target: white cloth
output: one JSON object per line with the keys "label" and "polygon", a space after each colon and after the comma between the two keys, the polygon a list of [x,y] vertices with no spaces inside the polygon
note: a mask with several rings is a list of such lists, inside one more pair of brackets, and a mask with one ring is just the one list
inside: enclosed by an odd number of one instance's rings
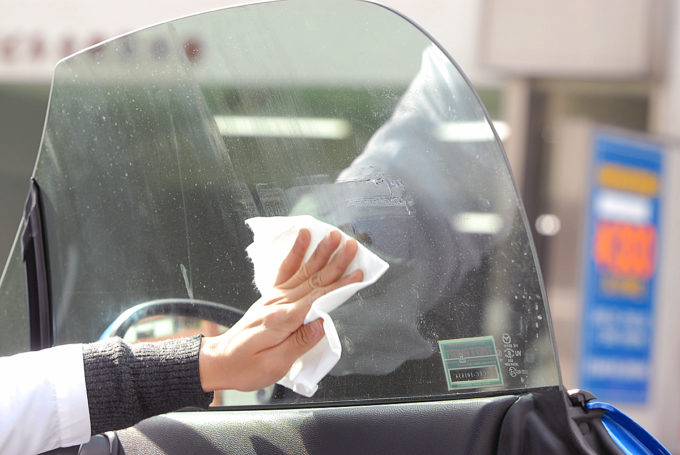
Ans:
{"label": "white cloth", "polygon": [[82,344],[73,344],[0,358],[0,454],[35,454],[60,447],[65,447],[87,442],[90,438],[90,422],[83,361]]}
{"label": "white cloth", "polygon": [[[329,372],[341,357],[341,344],[334,323],[328,313],[342,304],[358,291],[376,282],[389,267],[387,263],[360,243],[357,254],[347,269],[346,274],[358,269],[364,272],[363,282],[349,284],[316,299],[306,317],[305,324],[322,317],[325,333],[324,338],[312,349],[295,362],[287,374],[279,383],[304,396],[311,397],[317,390],[319,381]],[[320,241],[332,230],[338,229],[333,226],[306,215],[286,217],[260,217],[247,219],[246,223],[254,233],[254,241],[246,250],[254,265],[254,276],[256,286],[263,294],[274,286],[279,266],[292,247],[300,229],[307,228],[311,234],[311,242],[305,257],[306,262]],[[343,243],[349,236],[343,233]]]}

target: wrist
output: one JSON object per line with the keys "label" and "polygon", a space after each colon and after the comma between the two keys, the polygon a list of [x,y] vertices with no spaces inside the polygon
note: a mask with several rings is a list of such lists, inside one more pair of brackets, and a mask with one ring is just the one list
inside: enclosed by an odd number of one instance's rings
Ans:
{"label": "wrist", "polygon": [[219,356],[218,341],[217,337],[203,337],[201,341],[201,345],[199,353],[199,370],[201,386],[204,393],[226,388],[219,384],[222,375],[219,366]]}

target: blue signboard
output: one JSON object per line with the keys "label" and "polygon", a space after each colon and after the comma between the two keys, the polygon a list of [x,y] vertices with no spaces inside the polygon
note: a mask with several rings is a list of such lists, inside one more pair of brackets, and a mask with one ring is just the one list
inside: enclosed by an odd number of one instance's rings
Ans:
{"label": "blue signboard", "polygon": [[645,403],[647,399],[654,329],[654,306],[659,246],[659,221],[661,201],[660,197],[663,165],[662,149],[658,145],[613,134],[600,133],[595,136],[591,180],[590,202],[585,260],[584,301],[579,386],[594,393],[599,398],[606,401],[634,403]]}

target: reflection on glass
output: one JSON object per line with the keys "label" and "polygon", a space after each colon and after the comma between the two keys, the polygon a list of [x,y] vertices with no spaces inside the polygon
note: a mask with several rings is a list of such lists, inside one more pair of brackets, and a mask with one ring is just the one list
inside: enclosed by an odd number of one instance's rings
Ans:
{"label": "reflection on glass", "polygon": [[225,332],[229,328],[214,322],[188,317],[173,315],[158,315],[145,318],[137,322],[130,327],[122,337],[125,341],[130,343],[147,342],[152,342],[184,337],[189,337],[201,334],[205,336],[216,336]]}
{"label": "reflection on glass", "polygon": [[[332,313],[343,345],[343,357],[311,401],[403,398],[556,386],[559,381],[543,294],[524,218],[503,152],[475,94],[453,63],[418,29],[382,7],[369,3],[292,0],[217,11],[150,28],[112,41],[62,62],[57,68],[44,139],[35,175],[43,193],[58,343],[95,340],[121,312],[140,303],[163,298],[201,299],[245,309],[257,299],[245,247],[253,240],[243,221],[252,216],[309,214],[342,228],[390,263],[390,271],[376,283]],[[164,317],[135,324],[134,340],[178,335],[204,327],[179,324],[176,318]],[[247,397],[224,395],[227,404],[303,402],[303,398],[277,387]],[[492,352],[485,367],[467,371],[441,352],[471,352],[480,343]],[[148,49],[151,58],[142,59],[129,48]],[[491,374],[493,381],[469,378]]]}

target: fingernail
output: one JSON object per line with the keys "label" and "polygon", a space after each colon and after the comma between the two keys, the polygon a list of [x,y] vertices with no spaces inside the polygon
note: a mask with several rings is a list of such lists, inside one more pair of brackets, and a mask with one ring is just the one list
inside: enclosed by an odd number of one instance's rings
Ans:
{"label": "fingernail", "polygon": [[348,276],[349,279],[363,279],[363,271],[359,269],[350,273]]}
{"label": "fingernail", "polygon": [[333,231],[331,231],[324,237],[323,242],[326,244],[331,243],[333,235]]}
{"label": "fingernail", "polygon": [[311,236],[310,232],[307,229],[303,228],[298,231],[298,233],[294,243],[294,247],[301,248],[308,246]]}
{"label": "fingernail", "polygon": [[320,319],[318,319],[309,324],[309,334],[313,339],[320,338],[323,334],[323,321]]}

